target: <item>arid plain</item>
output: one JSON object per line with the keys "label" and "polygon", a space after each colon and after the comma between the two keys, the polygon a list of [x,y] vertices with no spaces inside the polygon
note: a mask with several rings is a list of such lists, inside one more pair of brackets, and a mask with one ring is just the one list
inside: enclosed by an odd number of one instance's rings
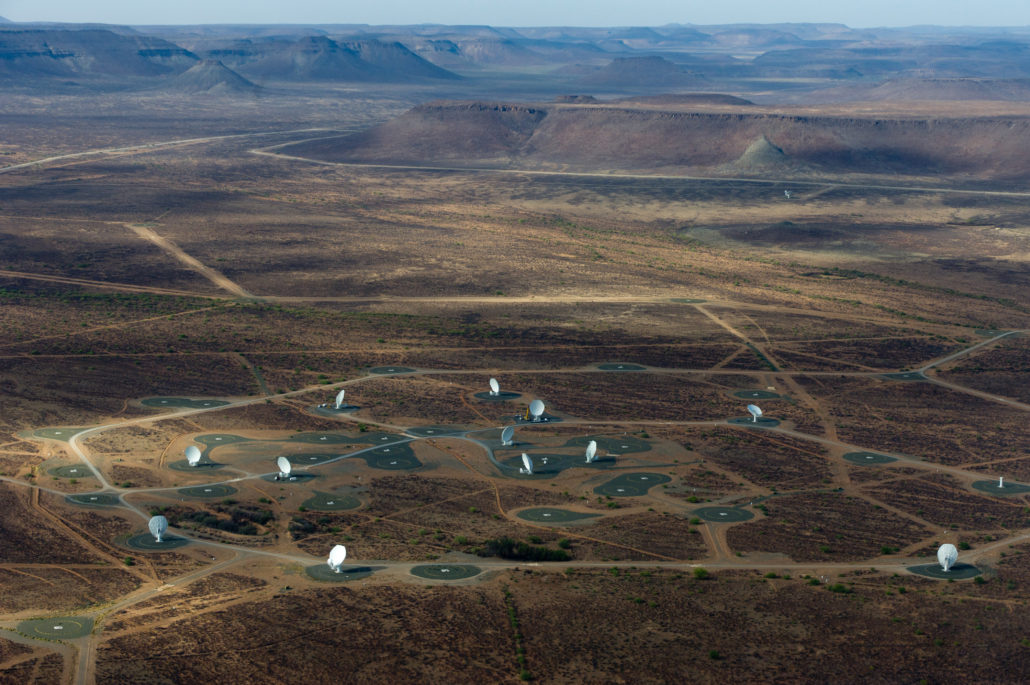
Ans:
{"label": "arid plain", "polygon": [[[5,105],[0,176],[0,682],[31,682],[556,682],[1019,682],[1030,672],[1028,432],[1030,193],[1020,189],[1021,168],[953,168],[955,154],[929,169],[911,155],[878,172],[881,152],[805,158],[785,123],[762,140],[734,128],[707,161],[641,168],[662,140],[644,119],[822,117],[861,130],[863,121],[960,117],[1025,121],[1030,105],[994,102],[760,106],[701,98],[605,103],[537,98],[517,106],[609,126],[595,149],[633,151],[632,165],[584,154],[565,164],[555,149],[583,144],[583,132],[553,132],[549,148],[496,97],[467,105],[425,104],[440,88],[396,85],[276,91],[260,98],[126,93],[15,96]],[[945,541],[958,545],[964,573],[951,580],[919,575]],[[170,519],[171,546],[152,545],[144,533],[154,513]],[[324,559],[336,543],[349,548],[345,574],[328,573]],[[636,123],[614,144],[610,110]],[[291,459],[294,480],[274,481],[277,455]],[[547,422],[526,420],[532,399],[545,401]],[[403,160],[396,153],[402,136],[425,143]],[[200,468],[182,463],[190,444],[205,451]],[[459,154],[479,140],[490,159]],[[535,474],[519,473],[522,452],[534,459]],[[598,442],[598,462],[583,459],[589,440]],[[513,446],[499,440],[506,425],[515,425]],[[447,86],[449,103],[473,88]],[[343,388],[347,407],[324,406]],[[761,424],[745,411],[750,402],[763,408]]]}

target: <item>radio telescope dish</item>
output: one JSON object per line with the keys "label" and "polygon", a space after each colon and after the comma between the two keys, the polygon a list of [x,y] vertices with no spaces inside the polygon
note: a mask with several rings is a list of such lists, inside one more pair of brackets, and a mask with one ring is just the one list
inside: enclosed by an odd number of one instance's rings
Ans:
{"label": "radio telescope dish", "polygon": [[503,446],[511,446],[513,441],[514,430],[514,426],[507,426],[502,430],[501,437],[501,441]]}
{"label": "radio telescope dish", "polygon": [[345,393],[345,389],[341,389],[337,395],[335,401],[334,409],[339,409],[342,407],[344,399]]}
{"label": "radio telescope dish", "polygon": [[533,462],[529,455],[525,453],[522,454],[522,460],[525,467],[519,471],[528,475],[533,475]]}
{"label": "radio telescope dish", "polygon": [[545,410],[545,405],[540,399],[534,399],[529,406],[529,411],[532,416],[532,421],[539,421]]}
{"label": "radio telescope dish", "polygon": [[748,412],[753,416],[753,422],[757,422],[757,419],[763,415],[762,410],[758,406],[750,403],[747,407]]}
{"label": "radio telescope dish", "polygon": [[942,544],[939,549],[937,556],[943,571],[948,572],[952,566],[956,563],[958,556],[958,551],[954,544]]}
{"label": "radio telescope dish", "polygon": [[344,545],[337,545],[332,548],[327,562],[329,567],[336,573],[340,573],[342,565],[346,558],[346,549]]}
{"label": "radio telescope dish", "polygon": [[490,378],[489,382],[490,390],[490,394],[494,396],[498,395],[500,391],[500,387],[498,381],[494,378]]}
{"label": "radio telescope dish", "polygon": [[201,451],[195,446],[191,445],[185,449],[185,456],[189,466],[196,466],[199,462],[201,458]]}
{"label": "radio telescope dish", "polygon": [[284,479],[288,478],[292,470],[292,466],[289,460],[284,455],[277,458],[276,462],[279,472],[277,479]]}
{"label": "radio telescope dish", "polygon": [[148,525],[150,531],[154,536],[157,543],[162,542],[162,535],[168,530],[168,522],[165,516],[158,515],[151,518]]}
{"label": "radio telescope dish", "polygon": [[597,443],[595,440],[591,440],[588,444],[586,448],[585,454],[586,458],[586,463],[591,463],[596,461]]}

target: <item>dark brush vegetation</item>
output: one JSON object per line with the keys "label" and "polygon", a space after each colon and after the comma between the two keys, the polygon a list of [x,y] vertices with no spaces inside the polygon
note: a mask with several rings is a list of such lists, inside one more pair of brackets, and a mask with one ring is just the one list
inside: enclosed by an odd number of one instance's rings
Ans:
{"label": "dark brush vegetation", "polygon": [[480,556],[486,557],[495,556],[505,559],[524,561],[568,561],[572,559],[571,555],[563,549],[554,550],[543,546],[533,545],[507,537],[503,537],[495,539],[488,540],[475,552]]}

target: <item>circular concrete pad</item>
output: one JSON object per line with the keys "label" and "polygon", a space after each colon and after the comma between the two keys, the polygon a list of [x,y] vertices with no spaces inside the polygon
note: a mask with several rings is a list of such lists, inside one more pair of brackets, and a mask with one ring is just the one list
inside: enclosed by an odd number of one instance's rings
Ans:
{"label": "circular concrete pad", "polygon": [[376,367],[369,369],[369,373],[383,375],[412,373],[416,370],[411,368],[402,366],[387,366],[385,367]]}
{"label": "circular concrete pad", "polygon": [[704,299],[682,298],[672,298],[671,302],[677,303],[688,304],[699,304],[704,303],[707,301]]}
{"label": "circular concrete pad", "polygon": [[261,477],[263,481],[284,484],[303,484],[319,477],[315,474],[304,472],[292,471],[286,478],[282,479],[277,478],[278,472],[265,475]]}
{"label": "circular concrete pad", "polygon": [[120,506],[121,504],[117,496],[112,494],[102,493],[92,494],[86,493],[67,496],[66,501],[75,504],[89,506]]}
{"label": "circular concrete pad", "polygon": [[405,443],[400,445],[390,445],[369,450],[353,455],[364,460],[368,467],[385,470],[401,470],[414,469],[423,466],[422,462],[416,457],[409,444]]}
{"label": "circular concrete pad", "polygon": [[407,433],[420,437],[437,437],[449,435],[464,434],[467,429],[457,426],[434,425],[424,426],[414,427],[406,429]]}
{"label": "circular concrete pad", "polygon": [[125,546],[135,550],[153,552],[169,551],[189,544],[192,541],[186,538],[167,534],[164,535],[162,540],[159,544],[151,533],[141,533],[128,538],[125,542]]}
{"label": "circular concrete pad", "polygon": [[302,506],[309,510],[320,511],[340,511],[358,508],[361,504],[360,500],[355,496],[347,494],[339,494],[327,493],[316,491],[314,496],[302,502]]}
{"label": "circular concrete pad", "polygon": [[205,485],[183,488],[176,491],[183,496],[198,498],[210,498],[227,497],[237,492],[236,488],[226,485]]}
{"label": "circular concrete pad", "polygon": [[754,518],[754,514],[748,511],[742,509],[729,507],[705,507],[692,511],[691,514],[707,522],[720,523],[733,523],[747,521]]}
{"label": "circular concrete pad", "polygon": [[605,363],[597,366],[598,369],[606,371],[642,371],[646,370],[646,367],[629,363]]}
{"label": "circular concrete pad", "polygon": [[902,373],[883,374],[882,377],[887,379],[899,381],[927,381],[927,378],[922,373],[916,372],[904,372]]}
{"label": "circular concrete pad", "polygon": [[491,394],[488,390],[483,392],[475,393],[474,397],[482,401],[495,402],[499,402],[510,401],[521,397],[521,393],[501,391],[496,395]]}
{"label": "circular concrete pad", "polygon": [[1030,486],[1023,484],[1005,482],[1002,488],[998,488],[998,480],[981,480],[972,483],[973,488],[986,494],[1000,496],[1005,496],[1022,494],[1030,492]]}
{"label": "circular concrete pad", "polygon": [[34,619],[23,621],[18,624],[16,630],[20,633],[29,637],[53,640],[77,639],[89,635],[93,629],[94,619],[87,617],[53,617],[55,618]]}
{"label": "circular concrete pad", "polygon": [[54,440],[67,441],[75,434],[88,429],[83,427],[59,427],[55,428],[44,428],[33,430],[30,434],[35,437]]}
{"label": "circular concrete pad", "polygon": [[756,389],[757,390],[742,390],[734,392],[732,396],[743,399],[764,400],[778,399],[781,398],[781,395],[772,391]]}
{"label": "circular concrete pad", "polygon": [[187,460],[184,459],[169,463],[168,462],[167,467],[178,471],[197,473],[198,474],[215,471],[224,468],[224,464],[207,461],[202,459],[196,466],[191,466]]}
{"label": "circular concrete pad", "polygon": [[154,397],[141,400],[141,404],[148,407],[166,408],[180,408],[197,409],[219,407],[229,405],[227,401],[211,399],[200,399],[196,400],[188,398],[178,397]]}
{"label": "circular concrete pad", "polygon": [[949,579],[958,580],[970,579],[981,574],[981,571],[976,567],[972,565],[959,562],[953,565],[951,569],[947,572],[943,571],[939,563],[926,564],[906,568],[910,572],[922,576],[936,579],[947,580]]}
{"label": "circular concrete pad", "polygon": [[194,441],[210,447],[216,447],[229,444],[243,442],[248,442],[252,440],[237,435],[229,434],[205,434],[207,435],[195,436]]}
{"label": "circular concrete pad", "polygon": [[730,423],[736,425],[743,425],[756,428],[771,428],[779,425],[780,421],[776,419],[767,417],[759,417],[756,422],[751,416],[728,419]]}
{"label": "circular concrete pad", "polygon": [[323,563],[312,566],[306,567],[305,571],[308,576],[316,580],[328,582],[345,582],[367,578],[373,574],[375,569],[367,566],[344,566],[338,574],[327,566],[329,564]]}
{"label": "circular concrete pad", "polygon": [[565,447],[585,447],[592,440],[596,441],[600,452],[605,454],[619,456],[617,455],[650,451],[653,447],[650,443],[640,438],[632,436],[584,436],[572,439],[565,443]]}
{"label": "circular concrete pad", "polygon": [[898,461],[896,458],[881,454],[863,451],[861,452],[852,452],[844,454],[843,457],[846,461],[860,465],[874,465],[890,463]]}
{"label": "circular concrete pad", "polygon": [[351,413],[361,408],[356,405],[343,404],[339,409],[332,405],[325,407],[321,407],[316,405],[309,407],[310,410],[317,414],[324,416],[333,416]]}
{"label": "circular concrete pad", "polygon": [[473,577],[481,573],[482,569],[473,565],[463,565],[432,564],[428,565],[421,565],[413,567],[410,571],[413,576],[431,580],[439,580],[448,581],[461,580]]}
{"label": "circular concrete pad", "polygon": [[503,475],[526,479],[549,478],[569,468],[580,467],[595,469],[609,469],[614,461],[603,459],[590,463],[586,463],[584,454],[531,453],[534,473],[531,475],[518,472],[524,466],[520,453],[516,455],[503,457],[501,463],[508,468]]}
{"label": "circular concrete pad", "polygon": [[534,508],[520,511],[515,515],[521,519],[534,522],[555,524],[568,523],[590,519],[597,518],[601,515],[596,514],[572,511],[554,508]]}
{"label": "circular concrete pad", "polygon": [[89,468],[84,465],[66,465],[48,469],[48,473],[57,477],[70,478],[75,478],[94,477],[93,473]]}
{"label": "circular concrete pad", "polygon": [[657,485],[663,484],[671,481],[670,477],[662,474],[652,473],[629,473],[621,475],[593,489],[596,494],[613,497],[629,497],[646,495],[649,489]]}

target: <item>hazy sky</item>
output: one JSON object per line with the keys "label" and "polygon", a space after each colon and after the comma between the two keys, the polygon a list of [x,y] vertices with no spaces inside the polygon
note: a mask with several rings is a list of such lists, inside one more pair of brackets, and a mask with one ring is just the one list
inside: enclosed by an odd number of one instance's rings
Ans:
{"label": "hazy sky", "polygon": [[1023,0],[817,0],[510,0],[377,0],[358,2],[351,0],[171,0],[0,0],[0,15],[14,21],[94,22],[128,24],[258,23],[487,24],[502,26],[637,26],[676,23],[711,24],[726,23],[839,22],[853,27],[935,25],[1030,26],[1030,2]]}

